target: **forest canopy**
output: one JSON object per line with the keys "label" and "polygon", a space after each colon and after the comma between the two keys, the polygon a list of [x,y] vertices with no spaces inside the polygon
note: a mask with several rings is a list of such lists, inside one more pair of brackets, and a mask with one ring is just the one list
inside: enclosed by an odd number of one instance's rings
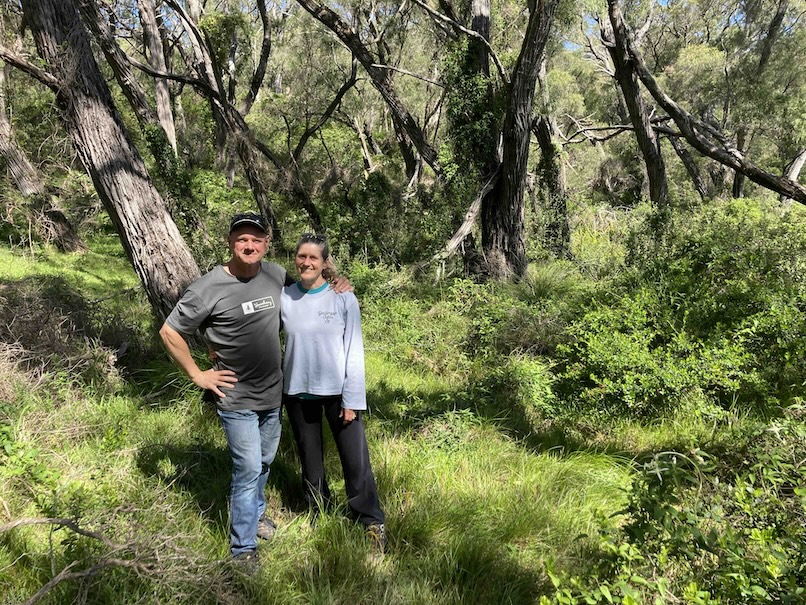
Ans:
{"label": "forest canopy", "polygon": [[[660,217],[670,208],[747,195],[806,203],[806,190],[798,181],[806,154],[803,71],[796,57],[804,42],[801,2],[788,0],[735,3],[579,3],[554,0],[533,3],[371,2],[330,6],[310,0],[293,3],[256,2],[33,0],[3,4],[2,154],[8,172],[8,206],[23,214],[40,211],[33,223],[43,238],[56,229],[46,212],[59,212],[76,222],[93,215],[86,196],[71,189],[85,171],[125,247],[159,316],[187,281],[214,262],[219,238],[216,223],[235,208],[254,207],[272,219],[278,249],[303,228],[329,233],[346,259],[361,254],[374,261],[422,268],[449,260],[450,270],[496,279],[522,278],[530,260],[570,257],[570,212],[581,203],[630,208],[647,199]],[[148,249],[173,258],[169,276],[147,261]],[[26,237],[9,212],[5,230],[13,242]],[[130,171],[108,171],[117,164],[143,166]],[[152,232],[134,233],[144,223]]]}

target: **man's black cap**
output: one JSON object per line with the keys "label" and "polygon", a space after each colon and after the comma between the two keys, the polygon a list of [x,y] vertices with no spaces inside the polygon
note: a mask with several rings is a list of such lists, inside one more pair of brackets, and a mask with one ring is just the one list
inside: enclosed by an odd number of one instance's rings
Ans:
{"label": "man's black cap", "polygon": [[264,216],[256,213],[241,213],[234,216],[231,221],[229,232],[231,233],[235,230],[242,227],[249,226],[256,228],[267,234],[269,233],[269,227],[268,222]]}

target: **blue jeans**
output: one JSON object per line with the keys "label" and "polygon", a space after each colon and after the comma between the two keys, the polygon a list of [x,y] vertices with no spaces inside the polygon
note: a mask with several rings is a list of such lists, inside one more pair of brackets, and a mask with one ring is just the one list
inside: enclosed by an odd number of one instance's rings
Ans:
{"label": "blue jeans", "polygon": [[257,549],[257,527],[260,516],[264,513],[266,505],[264,490],[268,479],[270,468],[278,449],[281,431],[280,407],[270,410],[256,411],[250,410],[228,411],[218,411],[227,440],[232,462],[232,471],[230,501],[230,529],[231,551],[233,556]]}

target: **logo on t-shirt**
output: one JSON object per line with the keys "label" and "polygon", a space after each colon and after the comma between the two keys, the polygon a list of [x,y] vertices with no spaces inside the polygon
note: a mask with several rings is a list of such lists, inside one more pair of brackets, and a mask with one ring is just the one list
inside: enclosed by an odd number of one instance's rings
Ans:
{"label": "logo on t-shirt", "polygon": [[242,308],[245,315],[276,307],[272,296],[268,297],[262,298],[242,303]]}
{"label": "logo on t-shirt", "polygon": [[328,324],[336,317],[337,313],[333,311],[321,311],[317,314],[324,319],[324,324]]}

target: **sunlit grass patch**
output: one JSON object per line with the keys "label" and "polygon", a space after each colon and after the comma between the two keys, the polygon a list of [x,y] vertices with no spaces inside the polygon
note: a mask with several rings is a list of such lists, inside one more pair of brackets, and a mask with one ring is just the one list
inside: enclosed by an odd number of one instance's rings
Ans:
{"label": "sunlit grass patch", "polygon": [[62,253],[49,246],[39,247],[33,252],[27,249],[16,249],[0,248],[0,281],[20,279],[33,276],[57,276],[63,278],[74,287],[81,289],[85,294],[99,296],[138,286],[137,278],[117,239],[113,241],[101,240],[90,242],[91,250],[83,253]]}
{"label": "sunlit grass patch", "polygon": [[542,566],[548,556],[568,563],[580,554],[577,536],[595,532],[597,514],[614,512],[624,501],[623,489],[629,482],[630,466],[601,455],[578,452],[565,457],[549,452],[537,456],[467,411],[449,412],[424,422],[416,436],[397,435],[376,440],[372,454],[387,512],[391,551],[400,558],[403,569],[414,577],[429,578],[432,591],[448,602],[501,602],[501,595],[510,595],[512,602],[526,602],[545,579]]}

